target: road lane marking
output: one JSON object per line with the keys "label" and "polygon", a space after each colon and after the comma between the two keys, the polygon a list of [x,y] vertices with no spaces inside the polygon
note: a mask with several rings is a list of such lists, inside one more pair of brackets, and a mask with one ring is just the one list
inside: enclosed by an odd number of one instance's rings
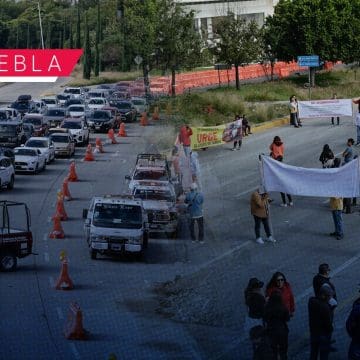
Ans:
{"label": "road lane marking", "polygon": [[76,359],[81,359],[81,357],[74,343],[70,343],[70,347]]}
{"label": "road lane marking", "polygon": [[49,282],[51,287],[54,287],[54,278],[51,276],[49,276]]}
{"label": "road lane marking", "polygon": [[44,255],[45,261],[48,262],[49,262],[50,258],[49,260],[49,253],[45,252]]}
{"label": "road lane marking", "polygon": [[235,198],[239,198],[244,195],[248,194],[254,191],[260,187],[258,186],[254,187],[253,187],[248,190],[242,192],[236,195]]}
{"label": "road lane marking", "polygon": [[64,319],[64,316],[61,308],[59,307],[56,308],[56,309],[58,316],[58,317],[60,320]]}

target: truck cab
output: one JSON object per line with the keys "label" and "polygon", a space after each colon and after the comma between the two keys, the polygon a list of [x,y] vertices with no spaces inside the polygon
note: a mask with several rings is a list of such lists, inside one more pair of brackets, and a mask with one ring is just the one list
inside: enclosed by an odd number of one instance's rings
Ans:
{"label": "truck cab", "polygon": [[89,247],[91,259],[96,259],[97,254],[106,255],[115,255],[125,253],[132,253],[142,255],[147,246],[148,240],[147,217],[141,199],[136,199],[131,195],[106,195],[108,196],[93,197],[90,203],[89,209],[83,209],[84,227],[84,232]]}

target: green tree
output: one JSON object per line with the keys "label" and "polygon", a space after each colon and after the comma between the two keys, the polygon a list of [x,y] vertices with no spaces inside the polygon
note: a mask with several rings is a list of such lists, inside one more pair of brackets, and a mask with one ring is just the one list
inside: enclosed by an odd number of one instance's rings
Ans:
{"label": "green tree", "polygon": [[217,61],[225,63],[229,65],[234,65],[235,69],[236,88],[238,91],[240,87],[239,74],[239,66],[247,64],[258,60],[260,56],[261,38],[261,32],[256,22],[252,21],[248,22],[244,19],[240,17],[236,17],[233,13],[230,13],[222,19],[215,30],[215,39],[211,48],[217,60]]}
{"label": "green tree", "polygon": [[88,24],[87,15],[85,15],[84,34],[84,44],[83,65],[83,78],[86,79],[90,79],[91,75],[91,51],[89,33],[89,29]]}
{"label": "green tree", "polygon": [[94,75],[98,77],[99,76],[100,66],[100,53],[99,49],[100,39],[100,1],[98,0],[97,3],[97,25],[95,45],[95,54],[94,71]]}
{"label": "green tree", "polygon": [[80,0],[79,0],[77,4],[77,14],[76,31],[76,38],[75,47],[78,49],[82,48],[81,47],[81,26],[80,9],[81,5]]}

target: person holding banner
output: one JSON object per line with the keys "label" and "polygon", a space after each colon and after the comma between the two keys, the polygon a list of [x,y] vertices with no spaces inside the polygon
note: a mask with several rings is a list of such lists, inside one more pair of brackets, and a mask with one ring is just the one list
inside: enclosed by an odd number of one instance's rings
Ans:
{"label": "person holding banner", "polygon": [[188,157],[190,156],[191,146],[191,135],[193,134],[192,130],[189,126],[184,124],[181,128],[180,130],[179,137],[179,141],[183,146],[184,152],[187,158]]}
{"label": "person holding banner", "polygon": [[242,118],[238,115],[236,115],[235,120],[233,123],[233,126],[231,132],[231,136],[233,141],[234,141],[232,150],[235,151],[238,144],[238,148],[236,149],[240,150],[242,143],[243,127],[242,122]]}

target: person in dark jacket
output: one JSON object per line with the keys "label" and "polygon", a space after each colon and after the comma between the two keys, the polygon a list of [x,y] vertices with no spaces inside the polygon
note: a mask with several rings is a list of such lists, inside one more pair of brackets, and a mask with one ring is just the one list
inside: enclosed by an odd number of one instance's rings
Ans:
{"label": "person in dark jacket", "polygon": [[315,295],[315,296],[319,296],[320,291],[321,287],[325,284],[329,285],[333,292],[333,297],[336,301],[337,299],[335,287],[330,280],[330,272],[331,270],[329,264],[325,263],[321,264],[320,263],[318,270],[318,274],[314,276],[313,281],[313,287]]}
{"label": "person in dark jacket", "polygon": [[327,360],[331,347],[331,338],[333,330],[333,312],[328,303],[333,294],[331,288],[328,286],[321,286],[318,296],[312,297],[309,299],[308,306],[309,323],[311,347],[310,360],[317,360],[320,353],[320,360]]}
{"label": "person in dark jacket", "polygon": [[263,318],[265,302],[265,297],[262,292],[262,288],[264,283],[256,278],[250,278],[248,285],[244,292],[245,302],[248,308],[248,314],[250,318],[255,319],[261,319],[261,323]]}
{"label": "person in dark jacket", "polygon": [[325,144],[323,147],[322,153],[320,155],[319,160],[322,164],[322,167],[325,168],[331,168],[333,165],[334,159],[335,157],[333,153],[328,144]]}
{"label": "person in dark jacket", "polygon": [[288,309],[283,303],[281,293],[278,291],[273,291],[265,307],[264,314],[264,321],[266,325],[267,333],[270,340],[272,350],[274,359],[278,359],[279,355],[281,360],[287,360],[288,340],[288,335],[289,331],[288,328],[287,323],[290,319],[290,315]]}
{"label": "person in dark jacket", "polygon": [[346,328],[349,335],[351,337],[351,341],[348,354],[348,360],[360,360],[360,296],[353,304],[352,310],[347,319],[346,324]]}

